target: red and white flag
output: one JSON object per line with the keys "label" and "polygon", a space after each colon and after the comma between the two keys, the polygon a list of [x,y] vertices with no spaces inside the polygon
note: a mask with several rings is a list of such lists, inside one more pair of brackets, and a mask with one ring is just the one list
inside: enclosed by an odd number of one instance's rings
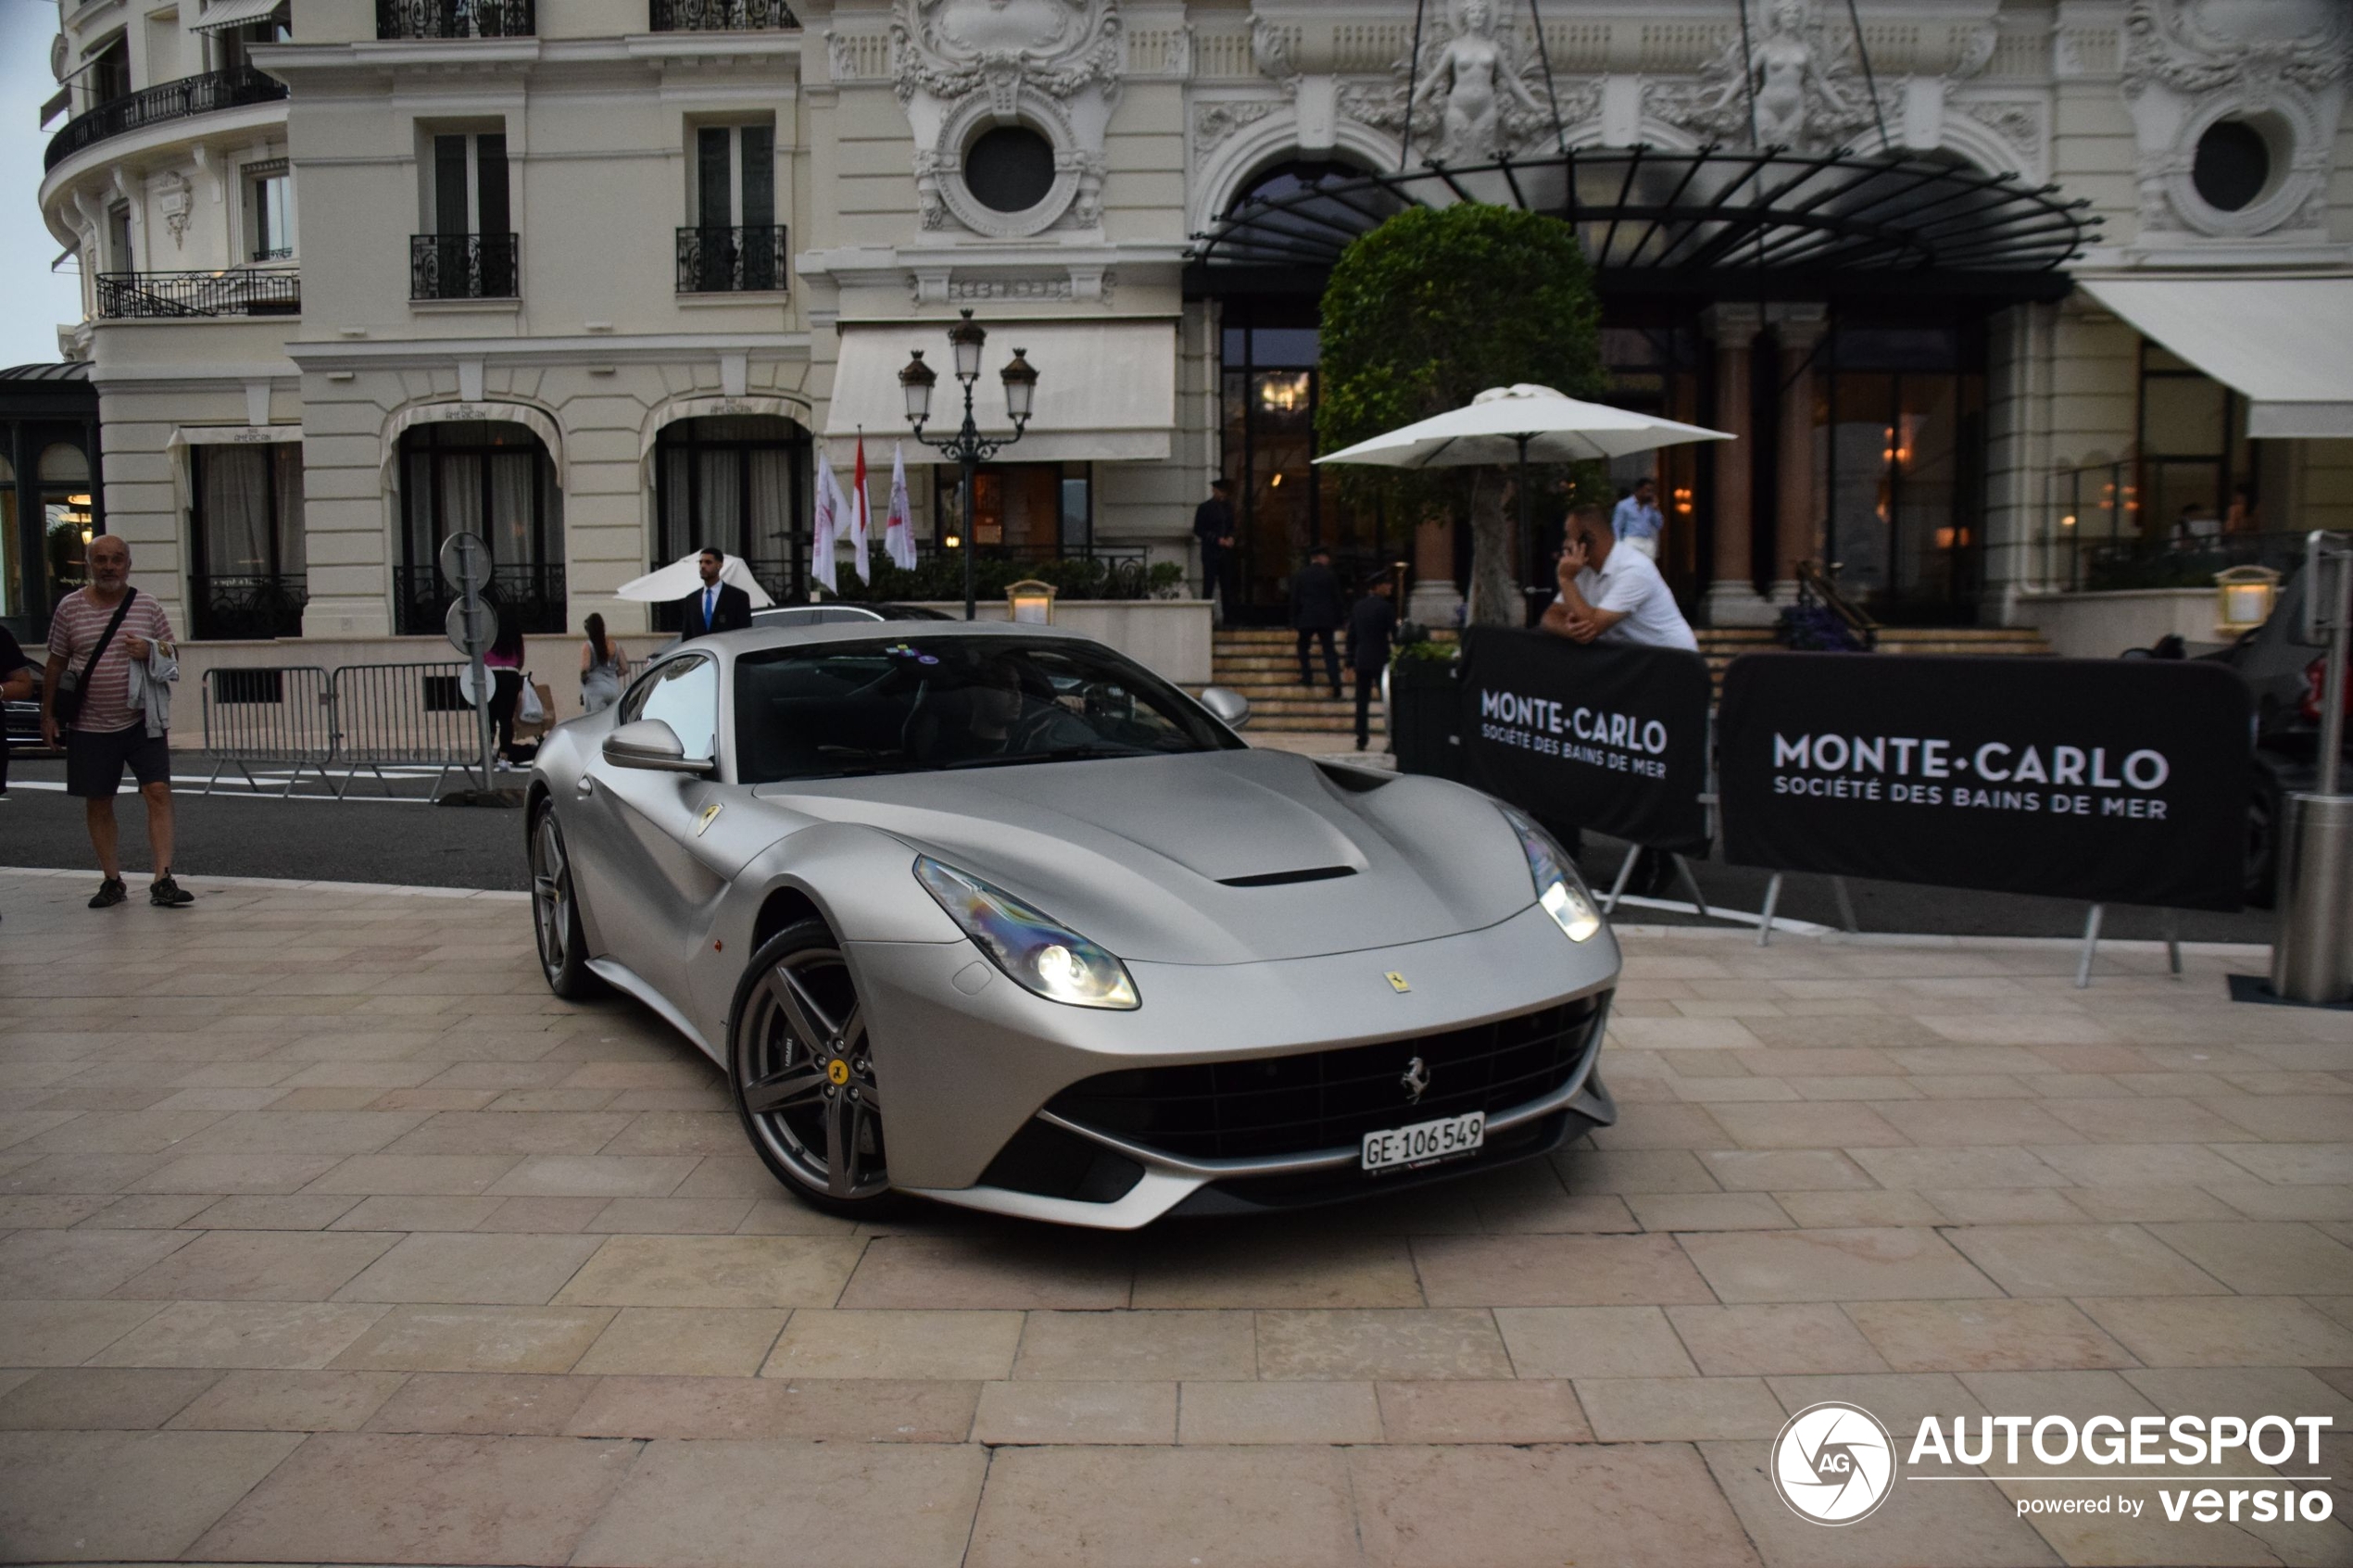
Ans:
{"label": "red and white flag", "polygon": [[886,552],[892,562],[902,570],[913,570],[918,562],[913,533],[902,445],[895,442],[893,472],[884,537]]}
{"label": "red and white flag", "polygon": [[849,534],[853,547],[853,564],[861,581],[871,583],[871,574],[869,562],[870,516],[866,459],[862,430],[858,437],[855,458],[852,509]]}

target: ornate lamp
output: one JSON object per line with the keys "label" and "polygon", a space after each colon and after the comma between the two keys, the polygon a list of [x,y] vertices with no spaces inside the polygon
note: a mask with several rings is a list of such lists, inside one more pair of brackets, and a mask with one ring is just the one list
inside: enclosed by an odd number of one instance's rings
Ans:
{"label": "ornate lamp", "polygon": [[937,371],[924,361],[922,349],[913,350],[910,363],[899,372],[907,417],[918,430],[927,421],[932,393],[937,379]]}
{"label": "ornate lamp", "polygon": [[906,412],[919,442],[960,464],[962,526],[944,540],[949,548],[963,547],[966,621],[977,619],[974,524],[976,466],[1020,439],[1032,414],[1038,372],[1018,347],[1001,373],[1008,414],[1014,428],[1011,435],[984,439],[976,426],[974,412],[974,387],[979,377],[987,333],[966,308],[948,333],[953,355],[954,373],[963,391],[963,420],[955,435],[935,439],[923,434],[937,374],[917,349],[900,375]]}

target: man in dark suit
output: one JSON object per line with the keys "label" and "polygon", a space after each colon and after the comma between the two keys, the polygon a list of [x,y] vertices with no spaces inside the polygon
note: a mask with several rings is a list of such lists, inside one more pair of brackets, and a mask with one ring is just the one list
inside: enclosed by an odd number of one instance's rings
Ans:
{"label": "man in dark suit", "polygon": [[1381,676],[1389,662],[1395,622],[1391,578],[1385,573],[1367,583],[1367,592],[1352,607],[1347,632],[1348,663],[1354,676],[1356,750],[1367,749],[1369,735],[1369,708]]}
{"label": "man in dark suit", "polygon": [[715,547],[705,547],[700,553],[698,565],[702,586],[679,602],[682,610],[681,641],[713,633],[749,629],[752,623],[750,600],[745,590],[721,581],[725,556]]}
{"label": "man in dark suit", "polygon": [[1340,698],[1340,663],[1335,646],[1335,632],[1347,621],[1340,581],[1330,564],[1330,551],[1319,546],[1311,551],[1309,563],[1294,574],[1290,586],[1290,619],[1297,634],[1297,649],[1302,687],[1315,684],[1310,660],[1312,644],[1320,638],[1332,699]]}
{"label": "man in dark suit", "polygon": [[1231,504],[1232,482],[1221,475],[1211,482],[1212,495],[1197,507],[1192,528],[1199,543],[1202,571],[1202,596],[1213,601],[1213,620],[1221,619],[1226,608],[1226,563],[1235,546],[1235,519]]}

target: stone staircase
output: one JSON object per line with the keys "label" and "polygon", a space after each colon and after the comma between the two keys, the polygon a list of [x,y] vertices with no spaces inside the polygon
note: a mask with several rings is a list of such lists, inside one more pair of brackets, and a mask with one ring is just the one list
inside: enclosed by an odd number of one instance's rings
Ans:
{"label": "stone staircase", "polygon": [[[1343,698],[1334,702],[1321,684],[1305,687],[1299,684],[1294,632],[1281,628],[1227,628],[1214,633],[1212,684],[1239,691],[1252,704],[1250,729],[1261,732],[1310,733],[1353,737],[1353,681],[1343,669]],[[1888,654],[2045,656],[2053,652],[2041,633],[2032,628],[1995,629],[1881,628],[1878,651]],[[1697,633],[1702,653],[1719,686],[1724,669],[1736,656],[1776,647],[1770,627],[1703,629]],[[1370,720],[1375,736],[1385,733],[1378,702]],[[1452,630],[1433,633],[1441,640],[1453,640]]]}

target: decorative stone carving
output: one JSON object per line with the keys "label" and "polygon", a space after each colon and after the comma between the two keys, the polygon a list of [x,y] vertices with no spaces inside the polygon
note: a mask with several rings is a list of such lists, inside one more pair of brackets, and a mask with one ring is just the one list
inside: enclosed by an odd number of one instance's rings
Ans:
{"label": "decorative stone carving", "polygon": [[152,178],[147,185],[156,209],[163,217],[176,249],[182,248],[193,208],[193,185],[182,174],[173,169]]}
{"label": "decorative stone carving", "polygon": [[[2210,0],[2133,0],[2125,23],[2119,84],[2133,116],[2137,144],[2140,224],[2145,236],[2174,232],[2241,240],[2277,232],[2307,239],[2326,226],[2324,192],[2348,79],[2353,79],[2353,12],[2336,0],[2276,0],[2258,10]],[[2261,137],[2270,155],[2271,176],[2254,200],[2233,211],[2216,208],[2197,191],[2193,171],[2200,138],[2226,119],[2243,122]]]}
{"label": "decorative stone carving", "polygon": [[[943,229],[952,221],[980,234],[1002,238],[1031,236],[1063,222],[1088,229],[1100,223],[1105,130],[1120,91],[1120,22],[1116,0],[898,0],[891,28],[893,81],[914,133],[919,211],[925,229]],[[1026,211],[1007,213],[986,207],[973,196],[963,179],[963,152],[986,129],[1023,125],[1053,145],[1055,175],[1046,197]]]}
{"label": "decorative stone carving", "polygon": [[1252,99],[1198,102],[1193,106],[1192,129],[1197,160],[1239,131],[1273,114],[1280,107],[1277,99]]}
{"label": "decorative stone carving", "polygon": [[[1392,82],[1377,85],[1350,83],[1338,92],[1338,112],[1395,135],[1403,132],[1410,113],[1414,151],[1423,161],[1462,165],[1492,161],[1500,156],[1517,154],[1554,134],[1554,114],[1539,63],[1514,30],[1498,26],[1498,11],[1491,0],[1455,0],[1441,13],[1433,7],[1421,43],[1418,75],[1410,54],[1394,62]],[[1590,117],[1598,108],[1598,84],[1588,83],[1559,96],[1563,125]]]}
{"label": "decorative stone carving", "polygon": [[[1829,43],[1818,0],[1773,0],[1749,54],[1735,36],[1695,82],[1645,83],[1644,111],[1711,140],[1745,144],[1751,142],[1751,96],[1754,93],[1755,144],[1814,150],[1844,144],[1879,119],[1856,62]],[[1879,111],[1892,117],[1897,106],[1883,89]]]}
{"label": "decorative stone carving", "polygon": [[2020,166],[2029,169],[2039,167],[2043,147],[2042,120],[2036,104],[2014,100],[1973,100],[1954,103],[1952,108],[1994,132],[2017,153]]}

